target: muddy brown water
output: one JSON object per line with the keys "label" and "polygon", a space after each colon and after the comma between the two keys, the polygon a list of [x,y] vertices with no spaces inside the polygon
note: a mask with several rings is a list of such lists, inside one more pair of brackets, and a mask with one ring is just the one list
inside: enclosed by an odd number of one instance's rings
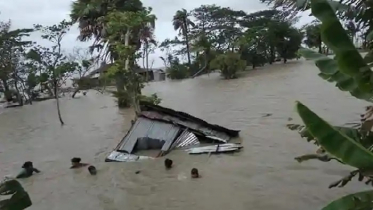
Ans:
{"label": "muddy brown water", "polygon": [[[34,205],[29,210],[64,210],[68,209],[111,210],[121,209],[136,210],[180,210],[188,209],[211,210],[235,210],[260,209],[265,210],[318,209],[342,195],[367,188],[362,184],[354,182],[341,189],[327,189],[329,184],[349,172],[350,168],[334,163],[322,163],[314,161],[300,164],[294,161],[294,156],[314,152],[316,148],[285,127],[290,116],[294,122],[300,122],[294,111],[294,101],[299,100],[321,115],[331,123],[340,124],[357,120],[366,103],[355,99],[319,78],[312,62],[304,61],[294,61],[287,64],[278,64],[246,73],[239,79],[226,81],[220,79],[218,74],[212,74],[189,80],[151,83],[144,90],[149,93],[157,92],[163,100],[162,105],[188,112],[210,122],[236,129],[241,129],[241,139],[245,147],[243,151],[232,155],[190,156],[181,151],[174,151],[166,157],[174,160],[175,168],[165,172],[162,159],[133,163],[104,163],[105,156],[115,147],[127,130],[133,115],[130,110],[118,110],[113,99],[109,96],[97,94],[91,90],[87,96],[74,99],[65,98],[61,102],[62,111],[66,126],[60,127],[56,114],[54,101],[41,102],[31,106],[6,110],[0,116],[0,176],[16,174],[24,161],[31,160],[42,173],[21,181],[31,196]],[[98,176],[90,176],[86,169],[69,170],[70,157],[79,156],[86,162],[94,164],[98,169]],[[192,167],[198,167],[203,178],[195,180],[189,179],[189,172]]]}

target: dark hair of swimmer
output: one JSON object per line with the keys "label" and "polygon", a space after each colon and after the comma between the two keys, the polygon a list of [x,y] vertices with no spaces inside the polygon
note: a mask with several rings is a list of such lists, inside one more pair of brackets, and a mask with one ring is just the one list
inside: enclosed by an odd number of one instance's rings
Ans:
{"label": "dark hair of swimmer", "polygon": [[33,168],[33,163],[30,161],[25,162],[22,167],[23,168]]}
{"label": "dark hair of swimmer", "polygon": [[71,162],[74,163],[80,163],[81,162],[81,158],[77,157],[75,157],[71,159]]}
{"label": "dark hair of swimmer", "polygon": [[194,178],[199,178],[199,176],[200,178],[199,173],[197,168],[193,168],[191,171],[191,177]]}
{"label": "dark hair of swimmer", "polygon": [[88,170],[91,175],[96,175],[97,173],[97,171],[95,167],[91,165],[91,166],[88,167]]}
{"label": "dark hair of swimmer", "polygon": [[168,169],[172,168],[173,161],[172,160],[167,158],[167,160],[166,158],[164,162],[166,169]]}
{"label": "dark hair of swimmer", "polygon": [[69,168],[78,168],[86,166],[88,166],[88,164],[86,163],[81,163],[81,158],[77,157],[75,157],[71,159],[71,165],[73,165]]}

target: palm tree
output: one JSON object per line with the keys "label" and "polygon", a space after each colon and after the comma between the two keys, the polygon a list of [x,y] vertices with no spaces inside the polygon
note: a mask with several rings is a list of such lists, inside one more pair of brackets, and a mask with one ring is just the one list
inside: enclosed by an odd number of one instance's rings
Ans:
{"label": "palm tree", "polygon": [[177,11],[173,18],[173,25],[175,30],[179,30],[179,33],[183,35],[185,40],[187,51],[188,61],[189,67],[191,64],[190,52],[189,41],[188,33],[189,31],[189,26],[195,27],[195,24],[188,18],[189,14],[188,14],[187,10],[183,9]]}
{"label": "palm tree", "polygon": [[[91,48],[92,52],[95,49],[100,52],[104,59],[110,56],[111,60],[115,60],[115,55],[109,53],[112,53],[111,46],[107,41],[108,32],[106,30],[104,19],[109,13],[115,10],[118,11],[130,11],[135,12],[143,10],[144,8],[140,0],[128,0],[124,1],[118,0],[77,0],[73,2],[70,16],[73,22],[79,24],[80,34],[77,38],[81,41],[90,41],[93,37],[94,42]],[[136,43],[137,45],[140,43],[137,39]]]}
{"label": "palm tree", "polygon": [[155,29],[154,23],[149,23],[149,24],[143,27],[140,31],[140,39],[143,45],[142,52],[143,50],[143,67],[146,68],[146,81],[148,81],[149,65],[149,60],[150,46],[153,44],[155,47],[157,44],[154,35],[154,27]]}
{"label": "palm tree", "polygon": [[[115,62],[117,56],[114,54],[113,46],[108,40],[109,35],[105,25],[104,19],[110,12],[117,11],[125,12],[127,11],[136,12],[145,10],[140,0],[77,0],[73,2],[70,16],[73,22],[79,24],[80,34],[77,38],[82,41],[88,41],[94,38],[94,42],[91,47],[91,51],[97,50],[101,59],[105,60],[109,59],[111,62]],[[142,27],[132,31],[130,42],[131,45],[136,45],[139,50],[141,46],[141,40],[147,35],[149,36],[153,33],[145,33],[146,30],[141,30],[147,27],[154,29],[155,15],[153,23],[147,23]],[[117,91],[124,91],[124,83],[122,77],[117,77],[116,81]],[[126,30],[123,30],[123,34],[115,34],[118,38],[118,40],[126,34]],[[130,65],[134,65],[135,61],[134,58]]]}

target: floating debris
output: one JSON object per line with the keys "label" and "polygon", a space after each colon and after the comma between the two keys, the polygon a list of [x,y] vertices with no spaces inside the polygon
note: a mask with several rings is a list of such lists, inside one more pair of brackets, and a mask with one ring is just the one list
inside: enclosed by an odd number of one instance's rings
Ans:
{"label": "floating debris", "polygon": [[239,150],[244,147],[240,144],[236,143],[228,143],[226,144],[222,144],[207,146],[193,148],[185,150],[186,151],[190,154],[197,154],[210,153],[214,154],[215,153],[221,153],[234,152]]}
{"label": "floating debris", "polygon": [[212,136],[206,136],[206,138],[216,141],[222,142],[223,143],[227,143],[227,140],[222,139],[218,137]]}
{"label": "floating debris", "polygon": [[106,160],[108,162],[134,162],[139,160],[154,159],[154,158],[146,156],[139,156],[131,154],[123,153],[115,151],[112,151],[109,155]]}
{"label": "floating debris", "polygon": [[265,113],[267,114],[263,114],[262,117],[268,117],[274,115],[270,113]]}

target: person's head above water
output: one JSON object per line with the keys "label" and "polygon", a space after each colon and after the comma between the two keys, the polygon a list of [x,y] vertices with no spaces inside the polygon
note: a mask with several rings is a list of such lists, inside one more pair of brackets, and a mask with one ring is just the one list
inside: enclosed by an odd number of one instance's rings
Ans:
{"label": "person's head above water", "polygon": [[80,165],[81,159],[82,158],[76,157],[75,157],[71,159],[71,163],[73,167],[76,167]]}
{"label": "person's head above water", "polygon": [[75,157],[71,159],[71,164],[73,165],[69,168],[78,168],[90,165],[86,163],[81,163],[81,158],[77,157]]}
{"label": "person's head above water", "polygon": [[199,176],[200,178],[199,173],[197,168],[193,168],[191,171],[191,177],[194,178],[199,178]]}
{"label": "person's head above water", "polygon": [[74,163],[80,163],[81,162],[81,158],[77,157],[75,157],[71,159],[71,162]]}
{"label": "person's head above water", "polygon": [[88,167],[88,170],[91,175],[96,175],[97,173],[97,171],[95,167],[91,165],[91,166]]}
{"label": "person's head above water", "polygon": [[172,160],[167,158],[168,159],[165,159],[164,163],[166,168],[168,169],[172,168],[173,161]]}
{"label": "person's head above water", "polygon": [[22,168],[33,168],[33,163],[30,161],[25,162],[22,166]]}

